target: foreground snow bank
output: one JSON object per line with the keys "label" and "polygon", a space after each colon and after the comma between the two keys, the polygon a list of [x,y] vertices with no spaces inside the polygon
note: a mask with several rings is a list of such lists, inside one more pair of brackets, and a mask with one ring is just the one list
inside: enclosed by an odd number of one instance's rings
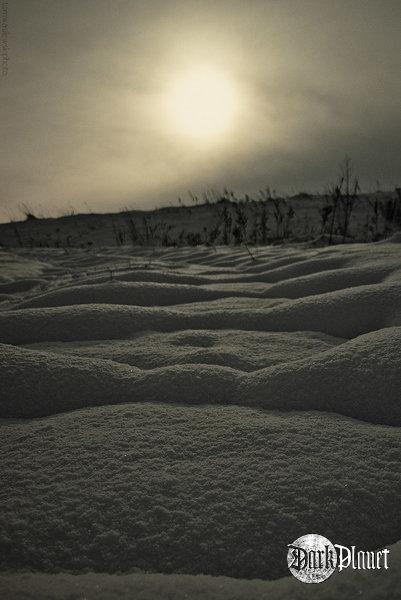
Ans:
{"label": "foreground snow bank", "polygon": [[4,391],[0,404],[0,417],[26,417],[48,415],[83,407],[124,402],[217,403],[253,405],[281,410],[316,410],[336,412],[376,423],[401,424],[401,403],[399,399],[401,384],[401,327],[393,327],[370,333],[320,353],[298,360],[282,363],[260,370],[247,373],[224,366],[194,364],[169,366],[146,370],[108,360],[57,354],[5,345],[0,345],[0,374]]}
{"label": "foreground snow bank", "polygon": [[0,444],[2,472],[0,528],[1,569],[23,569],[125,572],[133,569],[154,572],[220,575],[250,578],[276,578],[288,574],[285,558],[287,545],[304,532],[318,532],[337,543],[368,549],[379,548],[401,538],[401,516],[397,500],[401,493],[401,474],[397,466],[401,458],[401,429],[367,424],[343,417],[316,413],[281,415],[250,408],[135,404],[94,408],[32,421],[3,423]]}
{"label": "foreground snow bank", "polygon": [[401,542],[389,547],[392,567],[389,571],[360,571],[346,570],[341,575],[336,573],[321,586],[302,586],[294,577],[287,577],[274,581],[249,580],[221,577],[180,575],[146,574],[113,575],[102,573],[87,573],[82,575],[31,573],[0,574],[0,586],[8,600],[55,600],[72,600],[76,598],[85,598],[89,600],[261,600],[348,600],[360,597],[366,600],[399,600],[399,591],[401,587]]}

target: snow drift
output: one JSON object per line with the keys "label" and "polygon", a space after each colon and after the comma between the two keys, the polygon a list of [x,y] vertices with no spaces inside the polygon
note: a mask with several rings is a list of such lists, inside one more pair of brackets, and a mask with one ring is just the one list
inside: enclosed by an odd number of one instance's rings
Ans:
{"label": "snow drift", "polygon": [[249,408],[230,406],[179,406],[162,403],[91,408],[37,420],[3,424],[0,450],[3,485],[0,489],[1,513],[0,563],[2,569],[18,569],[122,572],[134,569],[151,572],[221,575],[250,578],[275,578],[288,575],[284,549],[304,531],[321,531],[333,542],[373,549],[401,538],[401,516],[397,499],[401,493],[401,474],[397,466],[401,458],[400,429],[368,424],[342,417],[319,413],[277,414]]}
{"label": "snow drift", "polygon": [[350,338],[391,325],[401,325],[401,282],[392,281],[379,284],[346,289],[283,302],[266,309],[222,309],[216,308],[216,303],[207,311],[183,304],[178,307],[151,307],[96,304],[49,308],[10,310],[0,313],[0,342],[11,344],[26,344],[45,341],[62,341],[124,338],[140,331],[152,330],[169,332],[184,329],[228,329],[270,331],[316,331],[337,337]]}
{"label": "snow drift", "polygon": [[[273,582],[229,580],[222,576],[268,579],[288,575],[284,555],[287,544],[306,532],[317,531],[335,542],[373,550],[401,540],[400,499],[401,423],[401,246],[396,236],[388,243],[327,247],[307,246],[253,248],[254,260],[244,248],[105,248],[94,251],[31,250],[1,251],[0,364],[0,454],[4,483],[0,488],[0,544],[1,568],[15,574],[0,577],[8,596],[42,598],[45,585],[70,598],[78,589],[89,598],[114,598],[113,594],[166,600],[170,592],[174,597],[247,598],[292,598],[301,593],[298,582],[289,579]],[[366,581],[346,573],[317,588],[320,597],[347,598],[362,594],[368,598],[399,583],[396,568],[383,577],[366,574]],[[42,571],[42,575],[19,575],[25,569]],[[103,575],[82,574],[89,569]],[[73,575],[51,573],[69,570]]]}
{"label": "snow drift", "polygon": [[249,373],[245,373],[225,366],[194,364],[169,366],[146,370],[108,360],[79,357],[72,354],[64,355],[0,345],[0,372],[5,392],[0,402],[0,417],[27,417],[47,415],[88,406],[126,402],[217,403],[255,405],[271,409],[286,410],[290,409],[331,411],[378,423],[401,425],[401,403],[398,396],[401,383],[400,357],[401,353],[401,326],[370,333],[306,358],[283,363]]}

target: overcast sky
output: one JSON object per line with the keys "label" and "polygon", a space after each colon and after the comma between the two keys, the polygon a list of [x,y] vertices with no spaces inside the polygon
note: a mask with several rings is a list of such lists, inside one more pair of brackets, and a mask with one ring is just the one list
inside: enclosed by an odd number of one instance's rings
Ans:
{"label": "overcast sky", "polygon": [[[170,204],[192,191],[225,186],[251,193],[268,184],[282,193],[323,189],[336,178],[337,166],[346,153],[351,156],[364,187],[401,185],[401,65],[400,38],[401,4],[399,0],[187,0],[8,0],[8,74],[1,77],[1,219],[18,215],[18,207],[24,203],[39,213],[57,215],[70,210],[118,210],[126,206],[143,208]],[[210,66],[234,87],[238,109],[227,131],[212,141],[198,142],[175,127],[173,116],[163,109],[171,85],[185,73],[196,70],[200,64]]]}

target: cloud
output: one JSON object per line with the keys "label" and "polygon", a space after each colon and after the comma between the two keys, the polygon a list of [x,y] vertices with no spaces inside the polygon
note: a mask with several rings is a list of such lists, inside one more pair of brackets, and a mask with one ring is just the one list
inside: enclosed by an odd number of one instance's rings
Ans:
{"label": "cloud", "polygon": [[[249,7],[240,2],[133,2],[107,0],[78,2],[16,0],[10,12],[12,36],[10,71],[1,91],[1,102],[6,124],[0,143],[5,157],[0,173],[3,183],[0,218],[16,213],[20,202],[42,207],[45,213],[57,214],[73,203],[78,209],[89,203],[94,210],[117,209],[129,200],[138,207],[169,202],[187,189],[226,185],[251,192],[267,182],[284,189],[323,187],[346,152],[353,156],[363,182],[377,177],[392,185],[400,180],[399,164],[401,123],[398,102],[400,96],[398,34],[397,30],[401,9],[399,2],[334,3],[253,2]],[[211,62],[235,79],[242,96],[242,113],[230,137],[209,148],[199,148],[167,130],[160,117],[160,103],[168,83],[184,69],[203,62]]]}

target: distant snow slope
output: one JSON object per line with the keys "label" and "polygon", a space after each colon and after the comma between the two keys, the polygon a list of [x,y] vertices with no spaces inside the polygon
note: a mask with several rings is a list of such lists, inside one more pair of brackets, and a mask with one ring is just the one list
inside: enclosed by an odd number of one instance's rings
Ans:
{"label": "distant snow slope", "polygon": [[[401,489],[401,243],[397,236],[385,243],[318,248],[308,245],[253,248],[254,261],[244,248],[101,249],[96,251],[39,249],[0,253],[0,458],[6,482],[0,489],[4,510],[1,516],[0,552],[2,568],[17,574],[0,577],[12,597],[19,584],[27,598],[42,598],[43,585],[61,586],[67,598],[74,585],[68,576],[20,576],[20,569],[118,572],[141,571],[269,579],[286,576],[286,545],[304,533],[317,532],[336,542],[373,550],[401,539],[399,500]],[[231,580],[154,575],[105,576],[98,578],[106,599],[129,588],[136,597],[167,599],[176,587],[195,598],[293,598],[293,582],[240,582],[236,597]],[[353,598],[353,589],[372,599],[375,579],[346,576],[346,585],[330,583],[335,598]],[[79,585],[86,591],[92,576],[80,574]]]}

